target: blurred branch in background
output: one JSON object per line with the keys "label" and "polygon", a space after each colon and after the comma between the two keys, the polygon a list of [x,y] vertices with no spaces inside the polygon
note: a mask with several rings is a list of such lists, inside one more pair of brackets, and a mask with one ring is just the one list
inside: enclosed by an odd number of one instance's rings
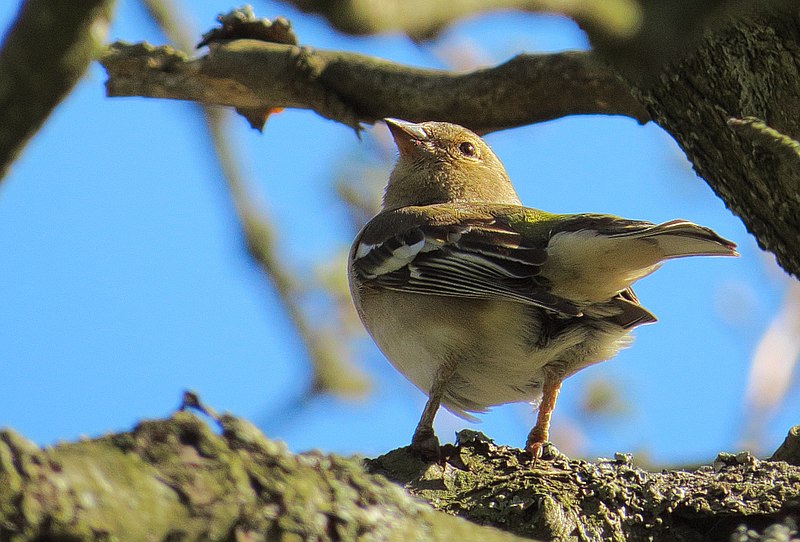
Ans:
{"label": "blurred branch in background", "polygon": [[446,2],[426,0],[383,0],[379,2],[368,0],[283,0],[305,11],[323,15],[332,26],[343,32],[354,34],[373,34],[395,31],[401,31],[416,40],[430,39],[457,20],[476,14],[504,10],[516,10],[534,12],[559,13],[593,26],[619,38],[630,36],[637,31],[641,22],[641,8],[636,0],[451,0]]}
{"label": "blurred branch in background", "polygon": [[4,40],[0,52],[0,180],[4,177],[10,165],[30,138],[41,126],[53,110],[78,82],[104,43],[114,4],[114,0],[88,0],[80,2],[55,2],[48,0],[28,0],[22,3],[16,19]]}
{"label": "blurred branch in background", "polygon": [[[365,376],[350,363],[342,341],[337,340],[335,330],[321,328],[312,324],[305,314],[301,303],[307,292],[306,286],[297,281],[289,267],[279,255],[275,241],[278,235],[270,219],[263,210],[256,208],[255,199],[250,192],[236,157],[236,150],[228,143],[231,139],[226,123],[228,112],[206,106],[201,106],[211,141],[237,216],[248,253],[274,289],[287,315],[297,332],[312,365],[313,373],[311,386],[305,400],[316,394],[329,393],[344,397],[353,397],[363,395],[369,386]],[[170,41],[183,51],[192,51],[194,42],[193,34],[177,14],[177,10],[170,0],[143,0],[144,5],[150,15]]]}
{"label": "blurred branch in background", "polygon": [[764,442],[763,433],[769,419],[784,401],[793,382],[793,375],[800,360],[800,283],[793,280],[786,280],[787,286],[782,308],[766,329],[754,352],[747,383],[744,409],[746,414],[744,430],[744,444],[752,449],[763,448]]}
{"label": "blurred branch in background", "polygon": [[558,14],[574,19],[587,33],[594,49],[613,62],[623,74],[636,78],[651,75],[666,62],[695,45],[707,29],[725,22],[732,16],[739,16],[755,9],[766,10],[776,7],[796,7],[794,0],[725,0],[707,1],[687,0],[517,0],[383,0],[379,2],[370,0],[281,0],[304,11],[323,15],[334,28],[352,34],[375,34],[400,31],[417,41],[435,38],[447,27],[467,17],[495,11],[508,10]]}

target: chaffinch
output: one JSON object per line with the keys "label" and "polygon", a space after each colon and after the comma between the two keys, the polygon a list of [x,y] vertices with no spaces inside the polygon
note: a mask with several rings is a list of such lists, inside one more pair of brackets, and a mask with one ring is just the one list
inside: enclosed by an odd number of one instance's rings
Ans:
{"label": "chaffinch", "polygon": [[439,457],[439,445],[432,423],[440,404],[460,417],[470,420],[490,407],[513,402],[531,402],[538,406],[538,418],[527,438],[526,448],[537,460],[547,439],[551,415],[563,380],[583,368],[610,358],[630,342],[633,327],[657,321],[639,302],[630,284],[656,270],[664,260],[697,255],[736,256],[735,244],[704,227],[680,219],[659,224],[598,214],[557,215],[522,206],[500,160],[480,137],[462,126],[440,122],[411,123],[395,119],[385,119],[399,150],[399,159],[388,180],[381,212],[365,225],[353,243],[348,262],[352,298],[363,324],[389,361],[429,398],[412,439],[411,448],[426,458]]}

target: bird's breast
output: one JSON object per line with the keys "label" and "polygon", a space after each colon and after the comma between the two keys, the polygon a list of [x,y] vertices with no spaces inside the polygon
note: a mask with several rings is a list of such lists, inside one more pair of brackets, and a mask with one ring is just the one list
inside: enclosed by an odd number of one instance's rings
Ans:
{"label": "bird's breast", "polygon": [[539,401],[543,379],[543,368],[562,352],[582,339],[578,335],[551,340],[544,350],[538,343],[539,325],[531,316],[530,307],[514,302],[478,300],[360,288],[357,304],[362,320],[370,334],[391,364],[426,395],[433,384],[437,369],[447,360],[456,361],[457,369],[449,384],[443,405],[462,417],[469,417],[468,412],[480,412],[491,406],[513,402]]}

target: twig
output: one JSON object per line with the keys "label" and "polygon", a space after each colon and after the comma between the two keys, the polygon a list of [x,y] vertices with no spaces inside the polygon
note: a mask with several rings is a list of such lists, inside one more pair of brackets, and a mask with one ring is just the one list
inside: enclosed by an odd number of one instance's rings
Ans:
{"label": "twig", "polygon": [[796,159],[800,158],[800,142],[781,132],[767,125],[765,121],[751,116],[747,116],[742,118],[729,118],[728,125],[734,129],[747,129],[752,138],[757,141],[780,153],[786,154],[790,157]]}
{"label": "twig", "polygon": [[[366,388],[364,377],[358,374],[336,355],[322,336],[307,319],[299,303],[304,293],[303,289],[277,254],[274,227],[271,220],[262,209],[256,209],[236,157],[236,152],[229,144],[230,139],[225,123],[225,115],[219,109],[203,106],[202,111],[213,147],[237,216],[248,253],[275,290],[283,307],[299,336],[313,368],[313,378],[309,393],[331,393],[350,396],[362,393]],[[170,0],[143,0],[147,10],[169,39],[182,49],[192,49],[191,34],[181,22]]]}

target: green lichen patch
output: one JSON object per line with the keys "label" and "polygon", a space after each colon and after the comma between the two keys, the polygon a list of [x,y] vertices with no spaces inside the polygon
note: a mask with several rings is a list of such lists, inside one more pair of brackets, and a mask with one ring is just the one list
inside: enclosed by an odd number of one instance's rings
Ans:
{"label": "green lichen patch", "polygon": [[0,433],[0,541],[60,539],[73,541],[126,540],[251,540],[332,540],[459,540],[488,542],[518,538],[490,528],[478,528],[467,521],[438,512],[383,477],[367,473],[360,458],[346,458],[314,452],[293,455],[282,443],[269,440],[249,422],[229,415],[213,417],[222,429],[222,435],[190,412],[178,412],[169,419],[143,422],[127,433],[63,444],[42,450],[11,432]]}
{"label": "green lichen patch", "polygon": [[617,454],[616,458],[596,461],[572,460],[551,450],[552,457],[534,464],[522,450],[497,445],[479,433],[463,430],[458,436],[458,444],[447,451],[444,465],[426,465],[413,458],[406,449],[396,450],[369,463],[370,471],[381,473],[401,483],[412,493],[432,503],[435,508],[464,517],[478,523],[494,525],[522,536],[564,540],[624,540],[654,537],[659,540],[700,540],[710,536],[725,539],[736,530],[738,523],[770,521],[800,514],[800,468],[781,462],[760,461],[748,454],[720,454],[714,464],[689,471],[648,472],[633,465],[631,455]]}

